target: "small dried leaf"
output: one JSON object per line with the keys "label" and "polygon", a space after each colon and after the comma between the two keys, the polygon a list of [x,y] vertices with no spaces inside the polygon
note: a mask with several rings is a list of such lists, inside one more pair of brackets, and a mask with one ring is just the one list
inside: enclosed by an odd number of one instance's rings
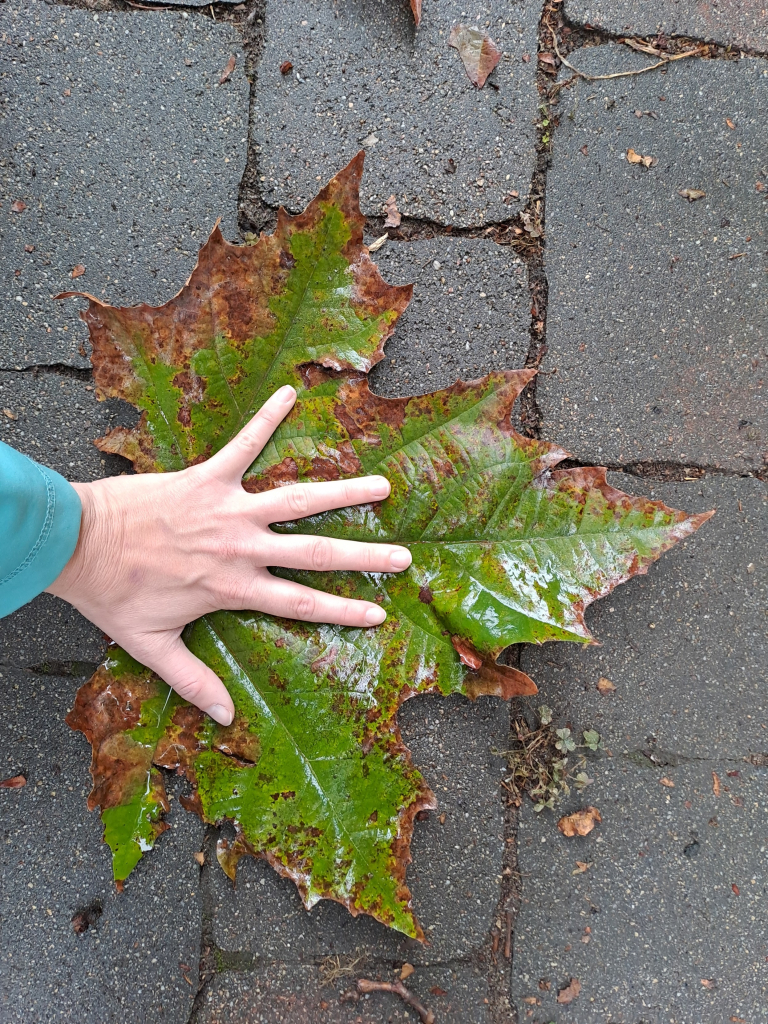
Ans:
{"label": "small dried leaf", "polygon": [[740,890],[738,886],[734,883],[732,883],[731,888],[735,895],[739,896],[740,894]]}
{"label": "small dried leaf", "polygon": [[429,988],[430,993],[435,996],[443,996],[447,994],[447,991],[443,989],[436,985]]}
{"label": "small dried leaf", "polygon": [[236,56],[232,54],[224,69],[219,80],[220,85],[228,81],[234,70],[236,65]]}
{"label": "small dried leaf", "polygon": [[690,202],[693,202],[702,198],[705,197],[706,193],[700,189],[686,188],[678,191],[678,194]]}
{"label": "small dried leaf", "polygon": [[25,203],[20,199],[13,202],[10,207],[10,211],[17,213],[21,213],[27,208]]}
{"label": "small dried leaf", "polygon": [[370,253],[375,252],[382,248],[384,244],[388,241],[389,234],[385,233],[374,241],[368,247]]}
{"label": "small dried leaf", "polygon": [[18,419],[18,415],[14,413],[11,409],[7,408],[3,408],[3,414],[10,420],[14,421]]}
{"label": "small dried leaf", "polygon": [[[26,786],[27,781],[25,777],[20,774],[0,781],[0,788],[17,789]],[[7,415],[8,410],[4,410]],[[15,419],[17,417],[11,417]]]}
{"label": "small dried leaf", "polygon": [[629,148],[626,153],[626,158],[628,162],[632,164],[637,164],[642,162],[642,158],[633,148]]}
{"label": "small dried leaf", "polygon": [[535,996],[529,996],[527,997],[523,997],[522,1002],[531,1005],[540,1005],[540,999]]}
{"label": "small dried leaf", "polygon": [[71,278],[75,279],[81,276],[85,273],[85,266],[82,264],[77,264],[72,270],[71,274]]}
{"label": "small dried leaf", "polygon": [[410,4],[416,26],[418,27],[420,24],[422,16],[422,0],[410,0]]}
{"label": "small dried leaf", "polygon": [[205,860],[205,856],[202,851],[198,851],[193,854],[194,858],[200,867],[204,866]]}
{"label": "small dried leaf", "polygon": [[384,226],[396,228],[400,226],[401,220],[401,215],[397,207],[394,193],[386,201],[383,208],[386,215]]}
{"label": "small dried leaf", "polygon": [[597,683],[597,691],[604,696],[616,691],[616,687],[611,680],[605,677],[600,677]]}
{"label": "small dried leaf", "polygon": [[452,30],[447,44],[458,51],[470,81],[478,88],[482,88],[490,74],[500,61],[501,53],[489,35],[477,29],[458,24]]}
{"label": "small dried leaf", "polygon": [[661,785],[670,788],[674,788],[675,784],[673,780],[668,777],[662,777],[659,781]]}
{"label": "small dried leaf", "polygon": [[572,871],[572,875],[574,875],[586,872],[590,867],[594,865],[594,862],[583,862],[576,860],[577,868]]}
{"label": "small dried leaf", "polygon": [[598,809],[593,805],[569,815],[565,816],[560,819],[557,824],[561,832],[567,837],[580,836],[586,836],[592,831],[596,823],[602,821],[601,815]]}
{"label": "small dried leaf", "polygon": [[291,72],[293,68],[293,63],[287,60],[282,62],[280,66],[280,70],[281,74],[285,76]]}
{"label": "small dried leaf", "polygon": [[400,979],[404,981],[414,973],[415,969],[413,965],[407,962],[402,965],[399,975]]}
{"label": "small dried leaf", "polygon": [[703,987],[709,990],[714,990],[716,986],[715,987],[715,982],[713,979],[709,979],[701,978],[701,983]]}
{"label": "small dried leaf", "polygon": [[553,54],[548,52],[541,52],[537,55],[540,62],[553,68],[557,67],[555,58]]}
{"label": "small dried leaf", "polygon": [[581,985],[578,979],[572,977],[567,985],[558,991],[557,1000],[557,1004],[569,1004],[578,997],[581,991]]}
{"label": "small dried leaf", "polygon": [[548,980],[543,978],[538,980],[538,985],[539,989],[543,991],[549,991],[551,988],[551,982]]}
{"label": "small dried leaf", "polygon": [[713,793],[715,797],[719,797],[721,792],[721,784],[720,779],[718,775],[715,771],[712,771],[713,789]]}
{"label": "small dried leaf", "polygon": [[732,130],[735,129],[735,125],[733,121],[729,118],[726,118],[726,123],[728,127]]}

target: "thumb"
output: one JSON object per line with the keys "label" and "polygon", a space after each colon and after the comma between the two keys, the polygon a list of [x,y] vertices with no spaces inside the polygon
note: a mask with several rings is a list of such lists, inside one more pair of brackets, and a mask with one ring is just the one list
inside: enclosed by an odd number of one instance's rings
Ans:
{"label": "thumb", "polygon": [[230,725],[234,717],[234,707],[233,702],[225,686],[215,673],[187,649],[180,637],[171,638],[164,648],[153,652],[150,658],[144,656],[143,661],[183,698],[204,711],[218,723],[224,726]]}

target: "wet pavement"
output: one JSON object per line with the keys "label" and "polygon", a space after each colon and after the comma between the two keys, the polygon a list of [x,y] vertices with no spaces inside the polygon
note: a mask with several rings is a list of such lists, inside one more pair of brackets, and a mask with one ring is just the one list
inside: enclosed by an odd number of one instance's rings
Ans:
{"label": "wet pavement", "polygon": [[[117,0],[8,0],[0,6],[3,141],[0,156],[0,292],[6,313],[0,333],[0,438],[75,480],[126,471],[126,462],[95,450],[91,439],[136,417],[123,403],[95,401],[78,302],[53,302],[56,292],[77,286],[115,302],[161,302],[185,283],[199,246],[219,216],[230,240],[273,218],[279,203],[296,210],[361,146],[368,152],[362,198],[370,242],[381,235],[381,203],[392,193],[405,220],[374,257],[388,281],[415,282],[414,298],[371,381],[382,394],[419,393],[503,367],[542,366],[525,427],[568,448],[579,463],[609,465],[613,485],[693,511],[718,510],[701,531],[588,612],[598,646],[551,644],[516,652],[541,692],[525,702],[415,698],[399,714],[403,735],[440,804],[415,827],[408,884],[430,944],[423,946],[326,901],[306,913],[293,886],[260,861],[243,860],[235,889],[213,859],[216,834],[172,801],[170,827],[118,895],[97,815],[87,812],[89,750],[63,722],[77,688],[104,653],[104,635],[47,594],[0,622],[2,780],[22,773],[25,787],[0,790],[0,1022],[24,1024],[73,1019],[95,1024],[143,1017],[175,1024],[380,1024],[418,1020],[417,1011],[390,993],[354,998],[355,978],[399,979],[446,1024],[694,1024],[768,1017],[766,919],[768,819],[767,332],[765,289],[768,75],[766,17],[759,1],[696,5],[565,0],[572,30],[589,25],[605,33],[567,56],[589,79],[536,75],[540,4],[424,4],[422,26],[414,29],[408,3],[221,3],[148,11]],[[527,796],[517,810],[504,786],[511,717],[535,719],[540,703],[551,707],[556,727],[600,732],[602,748],[584,752],[590,785],[538,814]],[[624,33],[656,38],[658,29],[732,46],[712,59],[692,58],[630,77],[653,61],[616,41]],[[487,28],[504,54],[484,90],[474,89],[446,36],[458,19]],[[587,837],[564,838],[556,819],[588,804],[598,807],[603,819]],[[544,210],[544,245],[525,233],[521,212]],[[627,160],[628,151],[654,158],[649,167]],[[219,82],[232,54],[235,72]]]}

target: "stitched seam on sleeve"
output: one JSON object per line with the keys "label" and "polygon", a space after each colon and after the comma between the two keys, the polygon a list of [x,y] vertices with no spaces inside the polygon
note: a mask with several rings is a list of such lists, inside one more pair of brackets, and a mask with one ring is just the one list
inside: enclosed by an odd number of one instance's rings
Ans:
{"label": "stitched seam on sleeve", "polygon": [[47,541],[53,524],[56,502],[56,495],[55,488],[51,479],[38,464],[33,462],[45,481],[47,505],[45,519],[39,535],[34,545],[23,562],[0,582],[0,587],[9,582],[29,567]]}

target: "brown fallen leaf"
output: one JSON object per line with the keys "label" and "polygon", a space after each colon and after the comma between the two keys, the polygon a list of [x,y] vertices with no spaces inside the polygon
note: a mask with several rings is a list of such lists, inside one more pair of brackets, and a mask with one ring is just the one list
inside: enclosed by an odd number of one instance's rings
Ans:
{"label": "brown fallen leaf", "polygon": [[[0,788],[15,789],[25,787],[27,780],[23,775],[17,775],[0,781]],[[8,414],[8,410],[4,410],[5,413]],[[13,416],[11,417],[14,419],[17,417]]]}
{"label": "brown fallen leaf", "polygon": [[732,130],[736,128],[734,123],[730,118],[726,118],[726,123],[728,127]]}
{"label": "brown fallen leaf", "polygon": [[71,278],[77,278],[81,276],[85,273],[85,266],[82,264],[77,264],[72,270],[71,274]]}
{"label": "brown fallen leaf", "polygon": [[410,4],[416,26],[418,27],[421,21],[422,15],[422,0],[410,0]]}
{"label": "brown fallen leaf", "polygon": [[435,996],[443,996],[447,994],[447,991],[436,985],[429,988],[430,993]]}
{"label": "brown fallen leaf", "polygon": [[600,677],[596,685],[599,692],[605,696],[617,690],[616,687],[611,680],[605,677]]}
{"label": "brown fallen leaf", "polygon": [[14,421],[18,419],[18,415],[14,413],[11,409],[7,408],[3,408],[3,414],[10,420]]}
{"label": "brown fallen leaf", "polygon": [[732,883],[731,887],[734,894],[738,896],[740,895],[740,890],[738,886],[734,883]]}
{"label": "brown fallen leaf", "polygon": [[522,1002],[531,1005],[540,1005],[541,1001],[538,997],[534,996],[529,996],[527,997],[523,997]]}
{"label": "brown fallen leaf", "polygon": [[703,978],[700,979],[702,986],[709,990],[714,990],[716,986],[713,979],[707,979]]}
{"label": "brown fallen leaf", "polygon": [[399,227],[401,222],[401,215],[396,205],[396,198],[393,193],[386,201],[383,206],[384,211],[387,215],[384,223],[386,227]]}
{"label": "brown fallen leaf", "polygon": [[220,85],[225,83],[228,81],[234,70],[236,65],[236,56],[232,54],[224,69],[219,80]]}
{"label": "brown fallen leaf", "polygon": [[556,62],[555,58],[553,54],[548,52],[540,52],[538,55],[539,62],[552,68],[553,70],[556,69]]}
{"label": "brown fallen leaf", "polygon": [[293,63],[287,60],[282,62],[279,69],[282,75],[286,75],[290,73],[293,68]]}
{"label": "brown fallen leaf", "polygon": [[594,865],[594,862],[583,862],[577,860],[575,861],[577,868],[572,871],[572,875],[574,875],[586,872],[588,869]]}
{"label": "brown fallen leaf", "polygon": [[647,168],[654,166],[658,163],[658,158],[648,155],[642,155],[638,153],[633,149],[629,148],[626,153],[626,159],[631,164],[640,164]]}
{"label": "brown fallen leaf", "polygon": [[404,981],[414,973],[415,969],[411,963],[405,962],[402,966],[399,974],[400,980]]}
{"label": "brown fallen leaf", "polygon": [[712,770],[713,789],[713,793],[715,797],[719,797],[721,792],[721,786],[720,779],[716,772]]}
{"label": "brown fallen leaf", "polygon": [[601,815],[598,809],[593,806],[588,807],[563,817],[558,821],[557,826],[566,837],[581,836],[586,836],[592,831],[596,823],[602,821]]}
{"label": "brown fallen leaf", "polygon": [[551,982],[546,979],[542,978],[543,979],[539,979],[538,984],[539,989],[543,991],[549,991],[551,988]]}
{"label": "brown fallen leaf", "polygon": [[578,997],[581,991],[581,985],[578,979],[572,977],[567,985],[562,988],[558,991],[557,1000],[557,1004],[569,1004]]}
{"label": "brown fallen leaf", "polygon": [[673,780],[666,776],[659,779],[659,781],[662,786],[669,788],[674,788],[675,784]]}
{"label": "brown fallen leaf", "polygon": [[204,866],[205,860],[205,856],[202,851],[198,851],[193,854],[194,858],[200,867]]}
{"label": "brown fallen leaf", "polygon": [[691,203],[704,197],[707,194],[702,190],[690,188],[686,188],[678,191],[678,194],[689,201]]}
{"label": "brown fallen leaf", "polygon": [[13,212],[19,213],[23,212],[26,208],[26,204],[22,200],[18,199],[11,204],[10,209]]}
{"label": "brown fallen leaf", "polygon": [[525,64],[530,62],[530,54],[528,53],[523,53],[522,56],[522,60]]}
{"label": "brown fallen leaf", "polygon": [[587,144],[584,144],[580,149],[580,151],[585,157],[588,156],[588,148]]}
{"label": "brown fallen leaf", "polygon": [[470,81],[478,88],[482,88],[490,74],[499,62],[501,54],[491,37],[478,29],[472,28],[462,25],[455,25],[451,31],[447,44],[458,51]]}

